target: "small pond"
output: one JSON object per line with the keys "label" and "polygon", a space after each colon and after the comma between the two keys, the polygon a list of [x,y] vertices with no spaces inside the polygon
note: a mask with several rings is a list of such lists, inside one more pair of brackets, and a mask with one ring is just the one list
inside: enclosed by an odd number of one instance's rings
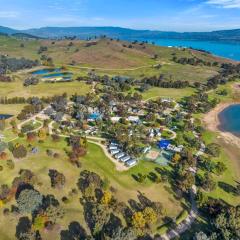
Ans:
{"label": "small pond", "polygon": [[47,69],[42,69],[32,72],[33,75],[42,75],[51,73],[55,72],[56,73],[61,72],[62,69],[60,68],[55,68],[49,69],[45,68]]}
{"label": "small pond", "polygon": [[46,79],[51,78],[63,77],[64,78],[71,78],[72,77],[72,73],[66,72],[54,72],[56,73],[49,74],[42,77],[42,78]]}
{"label": "small pond", "polygon": [[14,115],[3,114],[0,114],[0,120],[5,120],[10,118]]}

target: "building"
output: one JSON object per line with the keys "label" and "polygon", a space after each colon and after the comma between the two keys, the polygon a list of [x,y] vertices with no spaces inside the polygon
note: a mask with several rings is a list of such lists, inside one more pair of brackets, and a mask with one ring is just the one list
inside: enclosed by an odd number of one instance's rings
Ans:
{"label": "building", "polygon": [[137,163],[137,161],[133,159],[130,159],[132,160],[129,160],[126,162],[126,166],[131,167],[135,166]]}

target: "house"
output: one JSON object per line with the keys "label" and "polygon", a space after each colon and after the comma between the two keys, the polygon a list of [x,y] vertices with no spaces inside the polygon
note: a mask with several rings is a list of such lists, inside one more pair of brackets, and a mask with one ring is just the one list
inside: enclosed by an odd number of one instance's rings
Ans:
{"label": "house", "polygon": [[114,150],[118,149],[118,146],[114,145],[110,145],[109,148],[109,150]]}
{"label": "house", "polygon": [[114,146],[118,146],[119,144],[115,141],[111,141],[110,143],[110,147],[111,145]]}
{"label": "house", "polygon": [[121,118],[122,117],[111,117],[111,121],[114,123],[119,122]]}
{"label": "house", "polygon": [[151,146],[147,146],[149,147],[145,147],[143,150],[144,155],[145,154],[151,150]]}
{"label": "house", "polygon": [[120,161],[124,163],[131,159],[131,157],[130,156],[126,156],[121,158],[120,157]]}
{"label": "house", "polygon": [[130,159],[132,160],[129,160],[126,162],[126,166],[131,167],[135,166],[137,163],[137,161],[133,159]]}
{"label": "house", "polygon": [[140,120],[138,116],[130,116],[126,119],[129,119],[127,120],[133,123],[139,123]]}
{"label": "house", "polygon": [[114,149],[116,150],[111,150],[110,153],[111,155],[115,155],[119,153],[121,151],[118,149]]}
{"label": "house", "polygon": [[121,152],[117,154],[116,153],[115,157],[118,161],[119,159],[124,157],[125,155],[125,153]]}
{"label": "house", "polygon": [[177,153],[181,153],[184,147],[184,146],[181,145],[177,147],[173,145],[169,144],[167,147],[167,150],[172,151]]}

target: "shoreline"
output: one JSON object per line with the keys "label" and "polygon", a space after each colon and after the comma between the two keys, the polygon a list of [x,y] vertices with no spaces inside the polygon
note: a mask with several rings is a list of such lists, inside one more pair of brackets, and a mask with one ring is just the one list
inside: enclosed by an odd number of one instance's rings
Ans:
{"label": "shoreline", "polygon": [[217,105],[217,106],[204,116],[203,121],[204,124],[207,129],[213,132],[215,132],[219,134],[218,138],[222,138],[226,143],[236,145],[240,150],[240,138],[233,134],[234,133],[224,131],[221,129],[220,128],[220,123],[219,114],[225,109],[230,106],[240,104],[240,102],[231,102],[227,103],[221,103]]}

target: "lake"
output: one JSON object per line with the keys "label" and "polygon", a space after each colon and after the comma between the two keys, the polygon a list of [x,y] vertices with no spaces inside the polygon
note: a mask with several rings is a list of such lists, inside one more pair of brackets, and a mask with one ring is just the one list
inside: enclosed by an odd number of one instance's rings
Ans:
{"label": "lake", "polygon": [[61,71],[61,68],[56,68],[54,69],[42,69],[32,72],[33,75],[41,75],[48,74],[54,72],[56,72],[57,73]]}
{"label": "lake", "polygon": [[225,131],[230,132],[239,137],[240,135],[240,104],[234,104],[224,109],[219,115],[220,125],[219,129]]}
{"label": "lake", "polygon": [[0,114],[0,120],[5,120],[10,118],[14,116],[12,115],[4,114]]}
{"label": "lake", "polygon": [[137,40],[142,41],[155,42],[156,45],[163,46],[184,47],[191,47],[196,49],[200,49],[208,51],[215,55],[230,59],[236,60],[240,61],[240,43],[234,43],[207,41],[182,40],[174,39],[139,39]]}

